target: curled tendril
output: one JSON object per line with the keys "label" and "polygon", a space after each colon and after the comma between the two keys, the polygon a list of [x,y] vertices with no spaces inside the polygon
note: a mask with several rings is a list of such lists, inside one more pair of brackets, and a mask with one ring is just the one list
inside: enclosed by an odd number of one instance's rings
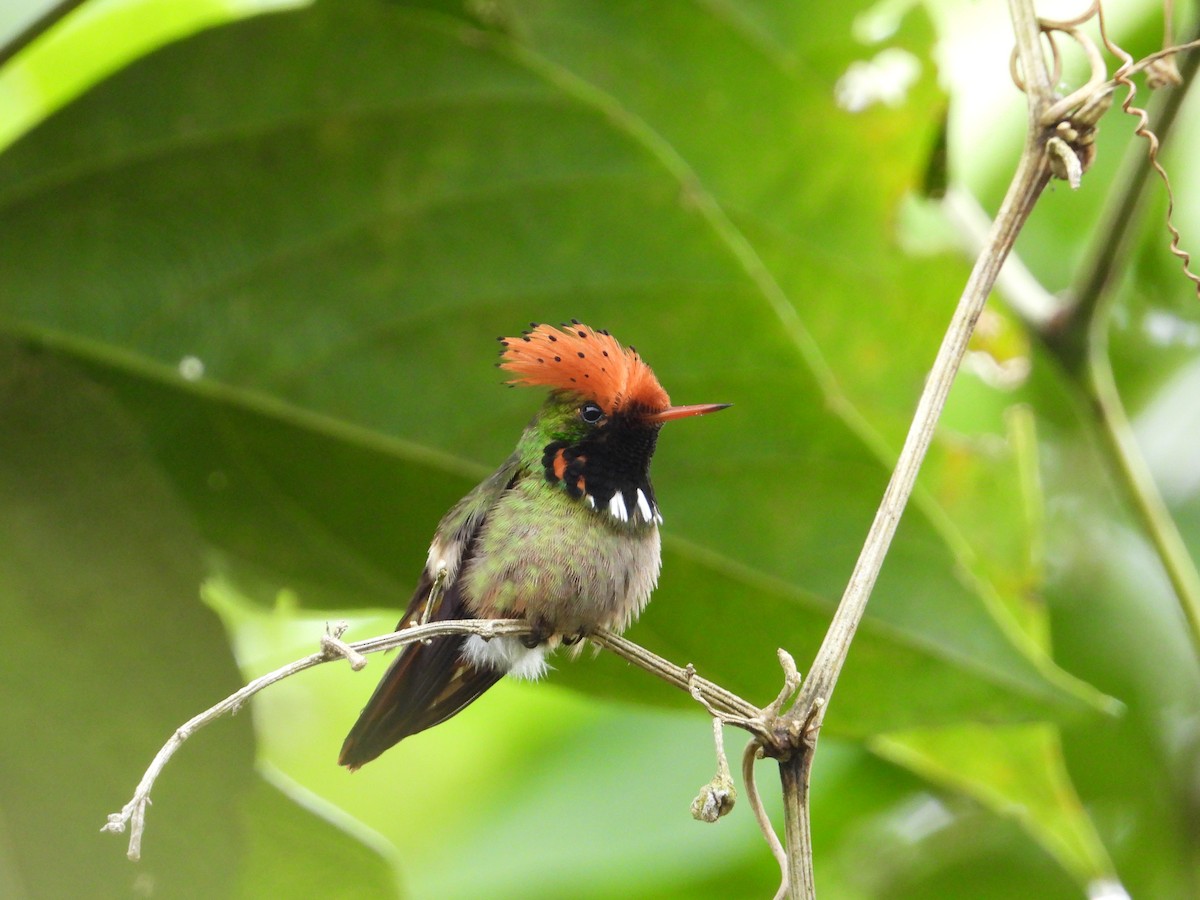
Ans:
{"label": "curled tendril", "polygon": [[[1135,134],[1147,141],[1147,159],[1163,184],[1167,197],[1167,208],[1165,218],[1166,227],[1171,237],[1169,252],[1181,261],[1183,273],[1196,286],[1196,293],[1200,298],[1200,277],[1191,270],[1191,255],[1181,247],[1181,234],[1174,224],[1173,217],[1175,201],[1168,174],[1158,159],[1160,144],[1158,137],[1149,126],[1149,116],[1145,109],[1133,103],[1138,89],[1129,77],[1138,66],[1131,55],[1112,40],[1108,35],[1102,11],[1097,8],[1097,16],[1102,40],[1109,51],[1122,60],[1122,64],[1113,75],[1112,81],[1116,84],[1127,88],[1127,94],[1121,105],[1122,111],[1138,120]],[[1168,54],[1155,55],[1160,59],[1167,58]]]}
{"label": "curled tendril", "polygon": [[[1039,26],[1047,37],[1052,56],[1052,82],[1057,83],[1061,69],[1060,52],[1054,39],[1055,33],[1067,34],[1082,48],[1090,64],[1091,76],[1086,84],[1047,108],[1041,118],[1042,126],[1056,128],[1055,147],[1059,149],[1059,176],[1070,176],[1073,187],[1079,175],[1063,156],[1065,150],[1081,151],[1082,170],[1086,170],[1093,150],[1090,146],[1091,133],[1100,117],[1109,108],[1116,87],[1126,87],[1127,93],[1120,105],[1123,112],[1137,119],[1135,135],[1147,141],[1147,159],[1164,186],[1167,197],[1166,226],[1171,238],[1168,251],[1181,261],[1184,274],[1195,286],[1200,297],[1200,277],[1191,270],[1191,255],[1181,247],[1182,236],[1174,223],[1175,199],[1168,174],[1159,160],[1160,140],[1151,128],[1147,111],[1134,103],[1137,89],[1130,76],[1146,69],[1150,77],[1171,84],[1170,71],[1162,67],[1164,63],[1173,64],[1173,56],[1182,50],[1195,48],[1200,41],[1173,47],[1169,7],[1163,49],[1138,62],[1109,36],[1101,3],[1095,0],[1076,18],[1061,20],[1039,19]],[[1097,22],[1104,47],[1120,60],[1121,64],[1110,79],[1106,79],[1103,60],[1095,43],[1079,29],[1094,18]],[[1014,82],[1024,92],[1025,86],[1015,55],[1009,64]]]}

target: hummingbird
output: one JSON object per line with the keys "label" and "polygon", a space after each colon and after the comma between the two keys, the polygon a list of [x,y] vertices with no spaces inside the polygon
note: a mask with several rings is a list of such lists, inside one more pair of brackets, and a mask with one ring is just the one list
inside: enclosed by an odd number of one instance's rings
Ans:
{"label": "hummingbird", "polygon": [[657,582],[661,564],[659,525],[663,522],[648,470],[663,423],[725,409],[729,404],[673,406],[654,373],[632,346],[625,348],[606,330],[592,328],[574,320],[559,327],[536,323],[516,337],[502,337],[499,367],[513,376],[507,384],[548,387],[550,394],[523,432],[511,457],[451,509],[437,527],[418,585],[396,630],[427,622],[475,618],[518,618],[530,622],[530,634],[517,636],[451,635],[408,645],[388,669],[343,743],[338,763],[354,771],[403,739],[452,718],[506,675],[533,681],[546,672],[546,654],[600,629],[625,630],[644,609]]}

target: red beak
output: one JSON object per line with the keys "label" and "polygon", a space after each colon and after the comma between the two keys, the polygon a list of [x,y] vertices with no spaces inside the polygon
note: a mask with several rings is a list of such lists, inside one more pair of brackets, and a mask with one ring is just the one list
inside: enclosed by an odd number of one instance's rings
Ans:
{"label": "red beak", "polygon": [[727,408],[733,404],[697,404],[699,405],[673,406],[660,412],[644,416],[649,422],[659,423],[691,416],[703,415]]}

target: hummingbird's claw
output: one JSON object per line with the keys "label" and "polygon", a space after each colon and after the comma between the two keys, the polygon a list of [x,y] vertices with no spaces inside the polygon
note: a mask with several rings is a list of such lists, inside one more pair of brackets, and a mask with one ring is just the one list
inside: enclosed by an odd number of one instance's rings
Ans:
{"label": "hummingbird's claw", "polygon": [[573,646],[586,637],[586,631],[582,628],[570,635],[563,635],[561,638],[561,642],[562,646],[567,647]]}
{"label": "hummingbird's claw", "polygon": [[519,636],[520,643],[527,649],[533,649],[546,642],[550,635],[550,631],[543,623],[533,624],[531,632]]}

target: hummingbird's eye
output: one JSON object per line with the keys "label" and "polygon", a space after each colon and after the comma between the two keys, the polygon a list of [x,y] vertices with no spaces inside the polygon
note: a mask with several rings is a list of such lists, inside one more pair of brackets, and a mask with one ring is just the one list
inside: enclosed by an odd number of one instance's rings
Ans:
{"label": "hummingbird's eye", "polygon": [[579,413],[582,420],[588,424],[596,424],[604,417],[604,413],[600,406],[592,402],[588,402],[581,406]]}

